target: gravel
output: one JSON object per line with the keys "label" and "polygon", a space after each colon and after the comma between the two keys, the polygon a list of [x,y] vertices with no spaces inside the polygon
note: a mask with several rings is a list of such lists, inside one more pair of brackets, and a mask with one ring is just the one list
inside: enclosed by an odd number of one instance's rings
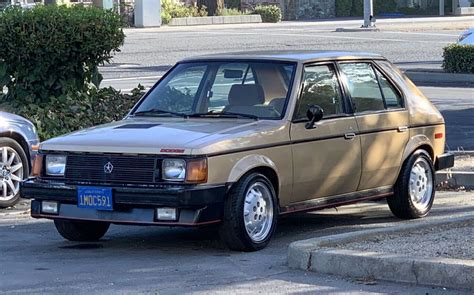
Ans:
{"label": "gravel", "polygon": [[461,223],[453,223],[442,226],[421,229],[417,231],[397,234],[385,234],[372,237],[364,241],[337,245],[337,247],[351,250],[384,253],[433,258],[435,257],[444,258],[463,259],[474,260],[474,219],[469,221]]}

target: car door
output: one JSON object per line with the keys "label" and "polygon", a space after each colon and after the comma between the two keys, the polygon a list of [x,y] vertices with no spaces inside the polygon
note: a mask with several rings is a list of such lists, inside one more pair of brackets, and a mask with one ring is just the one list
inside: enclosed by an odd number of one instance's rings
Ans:
{"label": "car door", "polygon": [[356,62],[342,62],[338,63],[345,86],[346,91],[350,96],[358,126],[362,152],[362,173],[358,190],[363,190],[394,185],[399,172],[404,148],[409,138],[409,119],[408,112],[404,107],[402,93],[389,78],[389,76],[382,72],[376,65],[369,61],[365,62],[358,61]]}
{"label": "car door", "polygon": [[[301,93],[296,106],[290,131],[290,135],[292,143],[292,154],[294,166],[294,174],[293,201],[297,202],[356,191],[359,181],[361,170],[361,159],[360,142],[357,136],[357,125],[354,116],[348,113],[348,109],[338,77],[335,64],[331,63],[305,65],[302,78]],[[306,124],[308,120],[306,114],[309,105],[319,105],[324,112],[323,120],[315,123],[314,128],[307,129]]]}

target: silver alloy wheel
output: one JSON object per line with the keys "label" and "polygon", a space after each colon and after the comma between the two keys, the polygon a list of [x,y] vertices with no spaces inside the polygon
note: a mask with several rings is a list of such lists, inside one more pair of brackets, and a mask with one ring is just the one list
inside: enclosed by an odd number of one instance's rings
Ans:
{"label": "silver alloy wheel", "polygon": [[273,215],[274,207],[272,196],[269,188],[262,182],[256,182],[247,189],[245,200],[243,214],[244,216],[245,228],[249,236],[253,242],[261,242],[267,237],[271,230],[274,216]]}
{"label": "silver alloy wheel", "polygon": [[23,179],[24,173],[24,169],[22,160],[19,154],[12,147],[0,147],[0,200],[4,201],[8,201],[14,198],[18,194],[19,190],[20,183]]}
{"label": "silver alloy wheel", "polygon": [[415,162],[412,167],[410,174],[409,189],[409,194],[413,204],[416,209],[421,211],[425,211],[429,206],[432,197],[433,187],[433,176],[431,172],[430,164],[428,162],[425,158],[419,157]]}

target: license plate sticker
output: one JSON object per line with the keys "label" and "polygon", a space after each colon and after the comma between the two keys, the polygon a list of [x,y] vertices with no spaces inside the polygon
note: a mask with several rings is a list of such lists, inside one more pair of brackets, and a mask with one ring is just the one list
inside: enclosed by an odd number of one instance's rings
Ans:
{"label": "license plate sticker", "polygon": [[78,208],[85,208],[98,210],[113,211],[113,205],[112,188],[85,187],[78,187]]}

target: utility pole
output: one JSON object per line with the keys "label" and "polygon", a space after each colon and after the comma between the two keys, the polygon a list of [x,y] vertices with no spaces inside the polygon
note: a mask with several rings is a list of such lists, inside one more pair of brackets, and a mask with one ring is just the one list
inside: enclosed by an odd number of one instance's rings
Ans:
{"label": "utility pole", "polygon": [[374,11],[373,6],[373,0],[364,0],[364,23],[362,27],[365,28],[371,28],[375,27],[375,19],[373,11]]}
{"label": "utility pole", "polygon": [[440,16],[444,16],[445,14],[445,7],[444,9],[445,1],[443,0],[439,0],[439,14]]}

